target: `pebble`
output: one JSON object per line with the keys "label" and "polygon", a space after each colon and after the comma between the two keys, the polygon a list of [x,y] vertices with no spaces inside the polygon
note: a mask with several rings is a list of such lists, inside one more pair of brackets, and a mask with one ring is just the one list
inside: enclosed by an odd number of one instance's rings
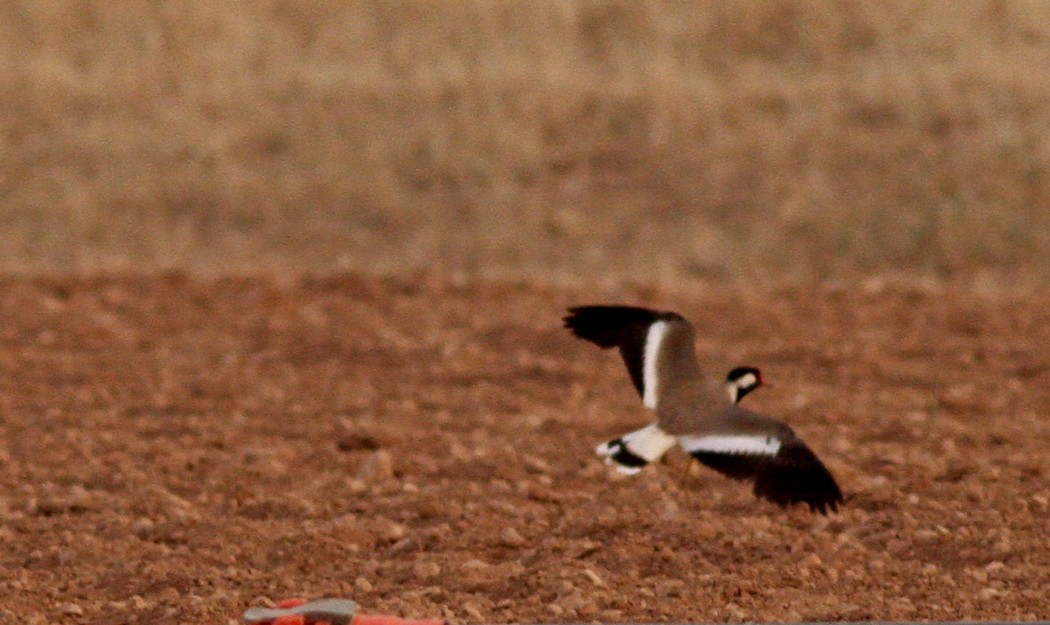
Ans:
{"label": "pebble", "polygon": [[501,532],[500,537],[500,542],[504,545],[512,547],[520,547],[526,544],[526,539],[515,529],[511,527],[508,527]]}
{"label": "pebble", "polygon": [[[717,621],[733,620],[745,620],[745,614],[741,607],[734,602],[730,602],[719,608],[711,609],[711,613]],[[728,620],[726,617],[728,614]]]}
{"label": "pebble", "polygon": [[919,529],[914,532],[913,536],[916,540],[925,541],[934,539],[938,537],[938,532],[930,529]]}
{"label": "pebble", "polygon": [[134,535],[140,539],[146,539],[155,526],[155,524],[153,520],[147,517],[139,517],[132,523],[131,530]]}
{"label": "pebble", "polygon": [[381,530],[382,537],[390,541],[398,541],[405,537],[407,531],[404,525],[391,521]]}
{"label": "pebble", "polygon": [[702,522],[695,525],[692,532],[697,538],[702,539],[709,540],[717,538],[721,532],[720,528],[711,522]]}
{"label": "pebble", "polygon": [[372,592],[374,588],[373,584],[363,577],[360,576],[355,579],[354,584],[355,591],[362,593],[367,593]]}
{"label": "pebble", "polygon": [[57,607],[58,612],[63,615],[74,616],[82,616],[84,612],[82,607],[75,603],[63,603]]}
{"label": "pebble", "polygon": [[670,580],[664,580],[656,583],[654,588],[656,595],[662,598],[672,598],[681,596],[682,590],[685,586],[685,582],[681,580],[674,579]]}
{"label": "pebble", "polygon": [[417,562],[413,567],[413,572],[417,577],[424,578],[428,578],[438,576],[442,570],[437,563],[425,561],[423,562]]}
{"label": "pebble", "polygon": [[603,579],[595,572],[589,568],[585,568],[582,572],[583,576],[587,578],[590,582],[599,587],[603,589],[606,585]]}
{"label": "pebble", "polygon": [[388,549],[387,553],[392,555],[393,554],[401,553],[413,549],[416,545],[416,541],[409,537],[397,541]]}
{"label": "pebble", "polygon": [[354,494],[360,494],[368,491],[368,485],[366,481],[355,478],[348,478],[346,481],[346,485],[349,491]]}
{"label": "pebble", "polygon": [[550,464],[545,460],[536,456],[526,454],[523,458],[526,469],[530,472],[540,474],[549,474],[551,470]]}
{"label": "pebble", "polygon": [[176,588],[172,587],[167,587],[160,590],[156,595],[157,599],[168,604],[174,604],[186,598]]}
{"label": "pebble", "polygon": [[665,498],[662,502],[660,516],[661,519],[668,520],[677,518],[680,513],[680,506],[671,499]]}
{"label": "pebble", "polygon": [[575,559],[582,559],[602,549],[602,544],[589,540],[583,540],[583,541],[575,545],[570,552],[570,556]]}
{"label": "pebble", "polygon": [[491,565],[481,560],[477,559],[472,559],[463,564],[462,567],[463,569],[470,570],[483,571],[489,569]]}
{"label": "pebble", "polygon": [[890,612],[896,618],[910,618],[915,610],[915,606],[909,598],[905,597],[898,597],[893,599],[889,602]]}
{"label": "pebble", "polygon": [[475,602],[467,601],[462,606],[462,610],[470,617],[479,621],[483,621],[485,620],[484,616],[479,607]]}
{"label": "pebble", "polygon": [[356,478],[365,482],[378,482],[388,480],[394,478],[393,462],[391,454],[385,450],[377,450],[368,456],[362,463],[355,475]]}
{"label": "pebble", "polygon": [[496,570],[498,575],[505,577],[513,577],[521,575],[525,573],[528,569],[519,561],[507,561],[499,564]]}
{"label": "pebble", "polygon": [[135,610],[139,610],[139,611],[151,608],[153,607],[154,603],[150,601],[145,599],[139,595],[133,595],[130,600],[131,607]]}
{"label": "pebble", "polygon": [[579,590],[575,590],[570,594],[558,600],[557,604],[562,607],[565,611],[574,612],[579,612],[591,603],[591,600],[584,596]]}

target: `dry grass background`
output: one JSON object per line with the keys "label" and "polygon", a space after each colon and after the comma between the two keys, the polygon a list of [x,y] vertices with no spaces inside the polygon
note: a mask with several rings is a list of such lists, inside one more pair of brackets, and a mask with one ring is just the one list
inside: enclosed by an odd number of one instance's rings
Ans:
{"label": "dry grass background", "polygon": [[494,2],[271,1],[7,0],[0,7],[0,265],[9,272],[184,267],[202,271],[345,268],[391,272],[426,267],[477,275],[539,275],[554,279],[606,277],[664,283],[713,277],[756,278],[772,282],[894,273],[937,279],[983,277],[985,284],[1050,279],[1050,27],[1050,2],[1017,0],[944,2],[718,2],[598,1]]}

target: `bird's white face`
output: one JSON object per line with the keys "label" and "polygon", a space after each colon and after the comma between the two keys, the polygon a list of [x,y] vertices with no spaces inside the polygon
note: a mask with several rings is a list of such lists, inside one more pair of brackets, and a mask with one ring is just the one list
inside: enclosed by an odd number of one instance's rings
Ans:
{"label": "bird's white face", "polygon": [[754,390],[760,386],[762,382],[757,369],[747,368],[740,368],[732,370],[727,379],[726,386],[730,399],[730,403],[737,403],[748,393]]}
{"label": "bird's white face", "polygon": [[743,389],[750,389],[756,387],[758,384],[758,378],[754,373],[748,372],[737,380],[736,381],[736,386]]}

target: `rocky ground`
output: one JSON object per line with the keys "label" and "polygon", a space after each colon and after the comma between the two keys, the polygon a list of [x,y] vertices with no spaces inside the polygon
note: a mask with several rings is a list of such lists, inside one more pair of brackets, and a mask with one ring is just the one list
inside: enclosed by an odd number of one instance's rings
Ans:
{"label": "rocky ground", "polygon": [[[857,292],[830,287],[759,293],[716,286],[688,293],[450,282],[434,278],[194,279],[173,275],[153,278],[4,279],[0,290],[0,621],[15,623],[237,623],[244,608],[291,597],[354,597],[366,610],[468,623],[561,622],[1049,618],[1050,614],[1050,458],[1050,296],[991,299],[960,292],[891,288],[873,281]],[[639,303],[676,309],[697,323],[700,355],[714,372],[739,364],[759,365],[772,385],[747,398],[753,408],[782,417],[822,456],[847,493],[843,511],[828,518],[757,501],[745,485],[690,465],[680,452],[632,479],[615,476],[592,455],[595,444],[647,421],[618,357],[574,339],[559,326],[565,306],[598,301]]]}

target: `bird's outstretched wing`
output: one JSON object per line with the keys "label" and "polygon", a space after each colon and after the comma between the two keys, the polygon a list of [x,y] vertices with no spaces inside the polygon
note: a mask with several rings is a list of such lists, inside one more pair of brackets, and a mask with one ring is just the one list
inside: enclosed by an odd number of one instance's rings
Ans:
{"label": "bird's outstretched wing", "polygon": [[[844,500],[841,490],[831,473],[816,455],[787,425],[735,406],[728,410],[735,416],[737,425],[692,436],[679,436],[679,443],[684,450],[703,464],[731,478],[754,481],[754,495],[784,507],[798,503],[805,503],[813,511],[827,514],[828,510],[835,511]],[[748,427],[757,423],[767,424],[766,428]]]}
{"label": "bird's outstretched wing", "polygon": [[[575,336],[593,343],[604,349],[618,348],[632,382],[648,407],[654,408],[656,393],[656,361],[670,324],[680,324],[691,327],[688,321],[676,313],[629,306],[601,305],[589,305],[570,308],[563,320],[565,325]],[[692,348],[691,342],[688,347],[691,354]]]}

